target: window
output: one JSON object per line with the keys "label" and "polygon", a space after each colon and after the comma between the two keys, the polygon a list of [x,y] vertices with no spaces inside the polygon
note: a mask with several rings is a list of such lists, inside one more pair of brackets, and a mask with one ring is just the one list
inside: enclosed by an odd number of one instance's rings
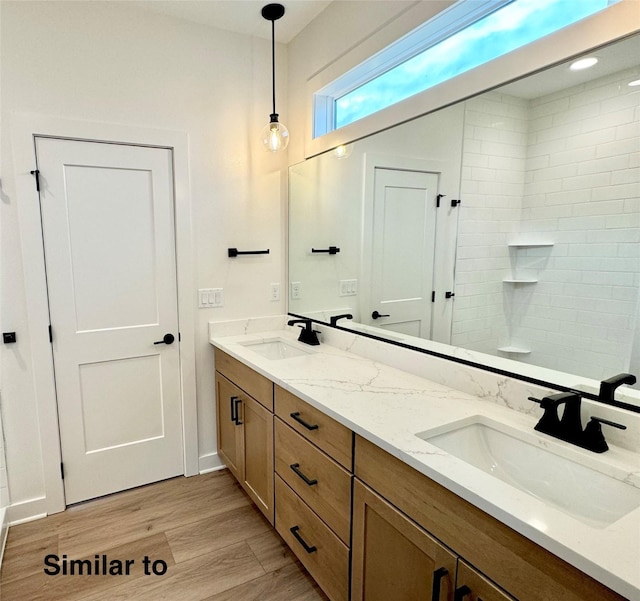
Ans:
{"label": "window", "polygon": [[316,93],[314,100],[314,138],[342,127],[481,65],[578,21],[613,4],[619,0],[460,0],[455,5]]}

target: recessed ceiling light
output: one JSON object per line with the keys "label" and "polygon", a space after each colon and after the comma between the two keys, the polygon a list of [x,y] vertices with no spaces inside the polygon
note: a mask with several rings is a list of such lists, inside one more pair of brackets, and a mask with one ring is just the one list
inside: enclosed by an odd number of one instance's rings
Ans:
{"label": "recessed ceiling light", "polygon": [[631,87],[640,86],[640,79],[639,79],[632,81],[627,84]]}
{"label": "recessed ceiling light", "polygon": [[598,59],[594,57],[590,57],[582,59],[576,61],[570,65],[570,70],[575,71],[586,69],[591,67],[595,65],[598,61]]}

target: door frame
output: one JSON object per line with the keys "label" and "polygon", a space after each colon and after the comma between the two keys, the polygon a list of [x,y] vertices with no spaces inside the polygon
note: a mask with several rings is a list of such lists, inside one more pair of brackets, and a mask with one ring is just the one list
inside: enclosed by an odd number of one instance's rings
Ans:
{"label": "door frame", "polygon": [[[459,198],[459,166],[453,160],[441,160],[374,153],[364,153],[364,180],[362,204],[363,208],[361,264],[360,269],[362,283],[359,308],[361,316],[365,309],[371,306],[371,282],[370,262],[366,257],[371,256],[373,248],[374,192],[376,168],[424,172],[438,174],[438,192],[447,194],[445,202],[441,205],[436,219],[433,282],[436,291],[453,290],[458,216],[459,211],[450,207],[450,198]],[[451,302],[446,302],[443,294],[437,294],[432,313],[432,340],[446,344],[450,343],[453,306]]]}
{"label": "door frame", "polygon": [[31,171],[36,167],[35,136],[62,138],[83,141],[124,144],[171,149],[173,158],[175,230],[180,358],[181,402],[182,410],[184,475],[189,476],[198,474],[198,442],[195,358],[195,317],[192,295],[195,279],[194,266],[195,256],[193,239],[189,174],[189,140],[186,132],[145,128],[98,122],[80,121],[37,114],[13,114],[11,130],[20,235],[22,250],[30,350],[42,456],[45,498],[36,500],[36,513],[43,512],[48,514],[63,511],[66,507],[60,465],[62,460],[52,351],[47,332],[49,321],[48,297],[39,198]]}

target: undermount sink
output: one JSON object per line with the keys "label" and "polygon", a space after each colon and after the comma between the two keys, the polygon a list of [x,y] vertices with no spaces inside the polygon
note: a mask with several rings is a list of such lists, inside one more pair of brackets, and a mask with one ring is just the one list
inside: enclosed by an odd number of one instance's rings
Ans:
{"label": "undermount sink", "polygon": [[592,526],[606,527],[640,506],[640,490],[603,472],[585,465],[543,447],[550,446],[561,451],[563,445],[541,438],[537,434],[518,430],[483,416],[473,416],[445,426],[418,433],[418,437],[492,476],[531,495]]}
{"label": "undermount sink", "polygon": [[248,349],[270,360],[280,360],[310,354],[311,351],[307,351],[281,338],[274,338],[253,342],[241,343]]}

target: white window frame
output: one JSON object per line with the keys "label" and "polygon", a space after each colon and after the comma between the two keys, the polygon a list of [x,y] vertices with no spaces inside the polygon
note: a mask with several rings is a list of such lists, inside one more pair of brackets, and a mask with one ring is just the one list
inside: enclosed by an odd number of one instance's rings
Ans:
{"label": "white window frame", "polygon": [[313,105],[314,117],[313,136],[318,137],[335,130],[335,101],[350,92],[380,75],[478,21],[489,14],[517,0],[460,0],[421,25],[319,90],[313,94]]}
{"label": "white window frame", "polygon": [[[306,91],[308,100],[304,156],[308,158],[342,144],[346,144],[515,80],[573,58],[630,35],[640,32],[639,0],[622,0],[588,17],[436,86],[338,129],[314,137],[316,95],[340,77],[412,30],[417,17],[424,15],[425,20],[431,17],[429,3],[418,3],[372,37],[364,40],[351,51],[330,62],[307,81]],[[317,104],[326,103],[319,94]]]}

